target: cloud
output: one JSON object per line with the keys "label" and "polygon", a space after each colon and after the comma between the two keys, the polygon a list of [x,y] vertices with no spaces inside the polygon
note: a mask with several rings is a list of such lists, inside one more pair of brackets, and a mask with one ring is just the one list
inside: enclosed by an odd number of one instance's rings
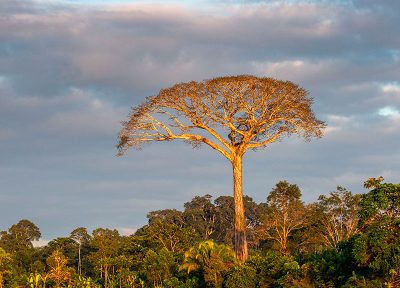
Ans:
{"label": "cloud", "polygon": [[20,96],[16,94],[11,90],[3,92],[0,96],[0,103],[2,104],[0,108],[1,118],[8,121],[3,126],[0,134],[6,142],[23,140],[23,139],[36,137],[41,143],[63,141],[76,137],[84,138],[115,137],[119,129],[121,118],[127,114],[128,108],[121,108],[105,100],[98,97],[96,93],[75,88],[71,88],[62,95],[50,98],[44,98],[37,96]]}
{"label": "cloud", "polygon": [[117,229],[121,235],[126,236],[133,235],[137,230],[137,228],[127,227],[118,227]]}
{"label": "cloud", "polygon": [[181,81],[200,80],[222,75],[253,74],[293,81],[308,90],[315,101],[313,108],[317,116],[328,123],[326,134],[321,140],[304,143],[295,136],[273,144],[262,151],[245,154],[244,191],[258,201],[264,201],[269,190],[281,179],[300,185],[306,200],[311,201],[340,185],[361,193],[364,178],[382,175],[392,182],[400,172],[397,166],[400,125],[399,116],[399,50],[400,19],[397,1],[249,1],[232,1],[206,2],[200,8],[178,1],[172,3],[165,1],[160,5],[143,1],[121,5],[77,5],[62,1],[34,1],[2,0],[0,6],[0,166],[2,191],[0,209],[2,224],[10,226],[22,218],[29,218],[42,229],[47,240],[55,236],[66,235],[76,227],[139,227],[147,222],[145,216],[151,209],[180,208],[195,195],[211,194],[215,196],[231,194],[232,184],[229,162],[206,147],[195,151],[181,143],[156,143],[139,152],[130,150],[124,157],[115,157],[117,133],[131,106],[142,102],[146,96],[157,94],[160,89]]}
{"label": "cloud", "polygon": [[69,94],[63,97],[62,102],[60,105],[64,107],[70,104],[72,108],[61,111],[54,110],[56,111],[47,119],[42,128],[50,133],[55,134],[60,133],[64,137],[76,136],[85,137],[92,137],[100,135],[110,136],[115,135],[118,130],[120,125],[121,117],[126,113],[126,109],[114,107],[113,104],[101,99],[97,98],[95,94],[89,91],[84,91],[80,89],[72,88]]}
{"label": "cloud", "polygon": [[382,88],[383,92],[390,93],[394,93],[399,94],[400,92],[400,85],[397,83],[390,83],[382,85]]}
{"label": "cloud", "polygon": [[[47,12],[19,14],[0,23],[2,37],[5,41],[4,50],[8,55],[2,65],[12,77],[21,91],[56,93],[71,86],[93,85],[114,90],[125,95],[133,91],[143,97],[154,92],[153,87],[160,88],[173,83],[193,79],[201,79],[223,73],[258,73],[259,62],[272,59],[278,72],[294,63],[300,64],[295,69],[302,70],[302,63],[312,63],[312,71],[327,70],[332,64],[339,63],[347,57],[358,59],[369,55],[371,50],[382,55],[388,54],[386,50],[371,44],[377,35],[372,35],[369,23],[371,16],[349,10],[342,6],[301,3],[295,4],[244,6],[226,9],[227,13],[223,15],[216,14],[206,17],[201,10],[195,11],[179,6],[162,5],[156,9],[153,5],[137,4],[113,8],[85,10],[68,9],[64,6],[51,6]],[[358,71],[351,71],[356,75],[366,70],[361,65]],[[389,59],[380,68],[390,68]],[[286,60],[298,54],[300,59]],[[323,61],[312,60],[318,57],[327,58]],[[337,56],[345,58],[339,62]],[[213,67],[212,72],[207,67]]]}
{"label": "cloud", "polygon": [[382,83],[381,85],[382,95],[380,95],[384,100],[386,105],[400,105],[400,87],[399,83],[395,82],[390,82],[392,83]]}
{"label": "cloud", "polygon": [[400,113],[399,110],[394,107],[388,106],[387,106],[378,110],[378,113],[380,116],[387,117],[391,118],[396,119],[400,117]]}
{"label": "cloud", "polygon": [[51,240],[44,239],[40,239],[36,241],[32,241],[33,246],[36,247],[43,247],[47,245]]}
{"label": "cloud", "polygon": [[325,135],[330,133],[339,132],[343,129],[348,127],[351,123],[353,121],[353,117],[338,115],[330,114],[332,115],[327,115],[327,126],[325,130]]}

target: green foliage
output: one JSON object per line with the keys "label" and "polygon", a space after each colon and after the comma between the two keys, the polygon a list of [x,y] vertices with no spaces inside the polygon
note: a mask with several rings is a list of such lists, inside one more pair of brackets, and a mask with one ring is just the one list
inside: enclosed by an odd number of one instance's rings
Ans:
{"label": "green foliage", "polygon": [[223,286],[225,288],[256,288],[257,286],[257,273],[256,269],[250,266],[244,265],[246,264],[242,264],[232,268],[227,275],[224,281]]}
{"label": "green foliage", "polygon": [[189,273],[193,271],[199,271],[204,278],[204,280],[208,287],[222,287],[222,283],[225,276],[231,267],[233,267],[236,261],[235,254],[231,248],[223,244],[218,244],[210,240],[200,243],[196,246],[189,249],[185,254],[184,261],[180,269],[188,272]]}
{"label": "green foliage", "polygon": [[351,192],[340,186],[338,186],[336,191],[330,192],[329,196],[322,195],[318,198],[318,202],[312,205],[311,206],[310,220],[312,224],[308,230],[308,235],[305,236],[313,242],[320,245],[325,248],[337,248],[340,242],[347,240],[358,232],[357,226],[359,219],[358,215],[360,207],[359,203],[361,196],[360,194],[353,195]]}
{"label": "green foliage", "polygon": [[191,201],[184,204],[185,209],[183,213],[184,220],[185,222],[185,226],[201,236],[205,240],[211,238],[216,230],[217,215],[217,211],[215,205],[211,201],[212,195],[206,195],[201,197],[196,195]]}
{"label": "green foliage", "polygon": [[[29,220],[22,220],[0,234],[0,288],[15,288],[19,287],[38,288],[74,287],[79,288],[156,288],[209,288],[213,287],[224,288],[328,288],[332,287],[351,288],[389,288],[400,287],[400,184],[383,183],[383,178],[370,178],[365,185],[372,190],[364,195],[355,195],[341,187],[306,207],[302,204],[298,187],[285,182],[279,182],[268,198],[268,203],[255,204],[250,197],[245,197],[247,232],[252,242],[253,254],[245,263],[238,263],[231,248],[233,235],[232,219],[234,211],[233,198],[229,196],[221,196],[212,203],[209,195],[194,198],[185,204],[185,212],[169,209],[150,212],[148,224],[137,230],[134,235],[122,237],[116,230],[101,228],[94,230],[91,237],[83,227],[74,230],[69,237],[59,237],[49,242],[45,247],[34,248],[31,242],[40,236],[40,230]],[[284,211],[288,213],[286,220],[298,220],[293,215],[304,216],[303,209],[307,210],[307,219],[288,236],[290,253],[282,254],[267,245],[258,245],[254,233],[268,217],[279,224]],[[333,231],[334,241],[322,242]],[[83,269],[80,275],[79,261]]]}
{"label": "green foliage", "polygon": [[44,259],[48,257],[55,251],[59,251],[69,259],[75,259],[77,256],[77,252],[78,246],[75,241],[68,237],[58,237],[58,238],[51,240],[41,251],[41,255]]}
{"label": "green foliage", "polygon": [[271,205],[276,205],[274,206],[280,207],[281,205],[285,205],[289,201],[293,201],[300,200],[302,194],[299,188],[296,184],[291,184],[286,181],[279,181],[275,186],[274,188],[270,193],[267,198],[267,202]]}
{"label": "green foliage", "polygon": [[28,287],[33,288],[46,288],[47,276],[44,272],[43,274],[37,273],[31,273],[28,278],[27,281]]}
{"label": "green foliage", "polygon": [[251,276],[252,271],[256,271],[255,281],[255,287],[303,287],[298,285],[303,276],[303,269],[293,256],[283,256],[279,254],[276,254],[271,251],[264,256],[257,255],[249,258],[249,260],[245,263],[245,267],[249,267],[248,272]]}
{"label": "green foliage", "polygon": [[83,227],[78,227],[71,232],[69,238],[73,240],[77,245],[78,247],[77,246],[78,257],[70,258],[73,259],[77,259],[76,264],[79,276],[80,275],[82,274],[82,259],[85,260],[86,249],[91,238],[87,231],[87,229]]}
{"label": "green foliage", "polygon": [[128,255],[131,256],[131,267],[134,271],[138,271],[143,262],[143,260],[148,250],[155,250],[159,249],[158,242],[155,242],[150,236],[145,233],[143,229],[139,229],[135,234],[130,236],[124,237],[121,240],[120,252],[124,255]]}
{"label": "green foliage", "polygon": [[[357,274],[353,272],[352,276],[348,279],[348,281],[340,288],[380,288],[387,287],[392,288],[387,285],[381,280],[374,279],[374,280],[364,278],[366,277],[355,275]],[[393,286],[391,287],[396,287],[397,286]]]}
{"label": "green foliage", "polygon": [[309,267],[309,275],[317,287],[340,287],[345,284],[347,280],[351,277],[353,271],[358,271],[359,269],[354,258],[352,250],[353,248],[353,244],[352,240],[342,243],[335,249],[331,248],[331,249],[324,250],[320,253],[308,255],[308,259],[306,261]]}
{"label": "green foliage", "polygon": [[145,275],[148,284],[154,287],[161,286],[164,281],[172,278],[174,272],[175,264],[174,257],[173,253],[164,248],[156,252],[152,250],[148,250],[143,260],[141,271],[143,275]]}
{"label": "green foliage", "polygon": [[120,236],[117,230],[99,228],[94,230],[90,244],[95,250],[88,256],[89,261],[95,266],[99,274],[103,276],[103,280],[106,287],[107,287],[109,279],[110,271],[112,271],[114,267],[114,258],[118,256],[118,252],[120,244]]}
{"label": "green foliage", "polygon": [[[216,219],[215,230],[211,238],[215,241],[219,243],[223,243],[232,247],[234,246],[234,223],[232,220],[234,216],[234,200],[232,196],[220,196],[214,201],[215,205]],[[243,198],[245,212],[246,236],[249,247],[254,248],[258,246],[258,242],[255,236],[255,229],[260,222],[260,216],[261,210],[259,206],[255,203],[251,197],[245,195]]]}
{"label": "green foliage", "polygon": [[[368,193],[363,195],[361,202],[360,221],[360,225],[367,225],[371,222],[378,221],[382,219],[387,218],[394,220],[400,218],[400,184],[382,183],[383,179],[382,177],[381,180],[377,182],[374,182],[374,189]],[[378,181],[374,178],[370,178],[366,183],[372,179]],[[370,183],[365,185],[367,186],[371,185]]]}
{"label": "green foliage", "polygon": [[7,252],[12,254],[20,274],[24,273],[33,261],[34,257],[34,251],[32,241],[40,239],[41,234],[39,228],[35,224],[28,220],[24,219],[13,225],[6,231],[0,232],[0,246]]}
{"label": "green foliage", "polygon": [[280,253],[286,255],[291,253],[291,246],[293,246],[291,239],[296,231],[306,226],[307,222],[306,213],[306,209],[303,202],[301,200],[301,192],[298,186],[294,184],[290,184],[286,181],[279,181],[267,197],[267,202],[264,206],[264,214],[261,218],[261,224],[258,230],[258,234],[259,238],[268,241],[273,241],[276,248]]}
{"label": "green foliage", "polygon": [[361,201],[360,222],[360,228],[362,232],[355,238],[354,253],[358,264],[371,270],[376,277],[380,277],[389,281],[393,274],[398,274],[400,271],[400,184],[381,183],[383,178],[376,179],[372,178],[366,182],[366,186],[374,188],[368,193],[363,196]]}
{"label": "green foliage", "polygon": [[7,253],[4,249],[0,247],[0,288],[2,288],[5,278],[11,275],[11,271],[12,267],[11,268],[12,260],[11,254]]}
{"label": "green foliage", "polygon": [[189,229],[185,227],[183,213],[176,210],[167,209],[165,210],[160,210],[149,213],[148,217],[149,219],[149,224],[143,228],[142,235],[147,236],[149,241],[155,242],[157,248],[164,248],[172,252],[178,253],[182,253],[190,247],[191,243],[195,242],[199,237]]}
{"label": "green foliage", "polygon": [[162,287],[165,288],[198,288],[199,286],[199,280],[196,278],[191,278],[184,281],[177,279],[179,278],[173,277],[171,279],[167,279],[163,281]]}
{"label": "green foliage", "polygon": [[97,284],[89,277],[79,276],[74,280],[73,287],[80,288],[98,288],[101,286]]}
{"label": "green foliage", "polygon": [[34,273],[43,274],[45,272],[46,268],[46,266],[44,262],[39,260],[37,260],[31,264],[30,267],[30,272]]}

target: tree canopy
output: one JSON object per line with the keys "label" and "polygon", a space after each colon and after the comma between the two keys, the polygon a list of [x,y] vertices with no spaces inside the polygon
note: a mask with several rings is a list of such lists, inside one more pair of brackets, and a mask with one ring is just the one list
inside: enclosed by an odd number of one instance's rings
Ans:
{"label": "tree canopy", "polygon": [[199,82],[194,81],[177,84],[170,88],[162,89],[157,96],[148,97],[146,102],[132,109],[132,113],[123,124],[123,128],[120,133],[118,147],[121,154],[131,147],[139,148],[144,144],[154,141],[166,141],[176,139],[181,139],[195,146],[204,143],[223,154],[228,160],[233,160],[235,154],[244,154],[247,148],[253,149],[263,147],[285,136],[295,133],[307,139],[322,136],[322,131],[325,126],[324,122],[317,119],[311,109],[312,101],[306,90],[289,81],[283,81],[265,77],[261,78],[245,75],[238,76],[220,77]]}

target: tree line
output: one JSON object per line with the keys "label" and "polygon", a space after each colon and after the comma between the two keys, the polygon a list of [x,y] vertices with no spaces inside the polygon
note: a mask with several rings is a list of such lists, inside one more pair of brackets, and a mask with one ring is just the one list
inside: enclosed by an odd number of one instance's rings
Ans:
{"label": "tree line", "polygon": [[68,236],[55,238],[43,247],[34,247],[32,243],[42,237],[39,228],[29,220],[22,220],[0,233],[0,287],[86,287],[179,287],[183,288],[208,287],[247,287],[400,287],[400,184],[385,183],[381,177],[368,179],[364,185],[370,191],[365,194],[355,194],[341,187],[327,195],[321,195],[316,202],[307,204],[302,201],[299,186],[281,180],[267,196],[265,202],[256,203],[248,196],[244,197],[246,233],[249,247],[249,257],[245,262],[237,260],[235,255],[234,199],[230,196],[221,196],[213,200],[211,195],[196,196],[184,205],[183,211],[168,209],[153,211],[148,214],[148,223],[129,236],[121,236],[117,230],[105,228],[94,229],[91,233],[84,227],[75,228]]}

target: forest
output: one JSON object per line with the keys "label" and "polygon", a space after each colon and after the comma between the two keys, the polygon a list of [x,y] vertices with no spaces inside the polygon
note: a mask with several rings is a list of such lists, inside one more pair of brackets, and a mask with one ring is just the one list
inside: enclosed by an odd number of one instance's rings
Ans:
{"label": "forest", "polygon": [[0,287],[29,287],[33,288],[52,287],[103,287],[107,288],[122,287],[171,287],[184,288],[207,287],[246,287],[400,287],[400,184],[386,183],[383,178],[371,178],[363,183],[368,192],[356,195],[340,186],[334,191],[320,196],[316,202],[307,204],[302,201],[302,193],[297,185],[280,180],[266,196],[266,202],[256,204],[249,195],[244,197],[246,232],[249,254],[247,261],[238,261],[234,251],[234,205],[232,196],[220,196],[214,200],[211,195],[195,196],[190,202],[184,203],[183,211],[172,209],[153,211],[147,214],[148,223],[129,236],[121,236],[117,230],[105,228],[94,229],[91,233],[84,227],[78,227],[68,235],[54,239],[42,247],[34,247],[33,242],[41,237],[40,229],[29,220],[23,219],[0,234]]}

